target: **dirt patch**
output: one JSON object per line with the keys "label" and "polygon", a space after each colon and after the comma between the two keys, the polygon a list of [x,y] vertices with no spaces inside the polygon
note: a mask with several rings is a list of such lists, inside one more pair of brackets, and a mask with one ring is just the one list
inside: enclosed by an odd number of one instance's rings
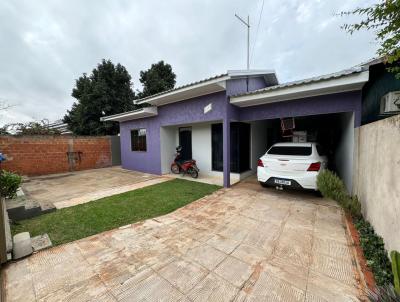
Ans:
{"label": "dirt patch", "polygon": [[245,284],[243,288],[243,291],[248,294],[251,293],[252,290],[255,284],[258,280],[263,269],[261,262],[257,262],[253,267],[253,271],[250,277]]}

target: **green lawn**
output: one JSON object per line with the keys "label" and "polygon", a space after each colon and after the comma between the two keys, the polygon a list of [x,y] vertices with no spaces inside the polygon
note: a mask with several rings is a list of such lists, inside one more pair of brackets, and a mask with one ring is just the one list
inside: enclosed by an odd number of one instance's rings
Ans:
{"label": "green lawn", "polygon": [[17,222],[12,225],[12,233],[14,234],[25,231],[29,231],[32,236],[48,233],[54,246],[82,238],[105,231],[142,220],[166,214],[171,212],[178,208],[209,194],[219,189],[219,186],[178,179],[174,179],[166,182],[124,193],[104,198],[84,204],[62,209],[30,219]]}

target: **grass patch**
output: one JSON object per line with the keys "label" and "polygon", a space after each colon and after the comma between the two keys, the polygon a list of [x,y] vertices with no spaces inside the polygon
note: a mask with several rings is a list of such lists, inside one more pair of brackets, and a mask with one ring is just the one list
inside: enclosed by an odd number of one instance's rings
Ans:
{"label": "grass patch", "polygon": [[36,236],[44,233],[48,233],[54,245],[58,245],[64,243],[72,241],[135,222],[169,213],[187,204],[213,192],[219,189],[219,186],[190,181],[180,179],[176,179],[162,183],[104,198],[84,204],[58,210],[52,213],[46,214],[34,218],[16,222],[11,226],[13,234],[26,231],[30,232],[31,236]]}

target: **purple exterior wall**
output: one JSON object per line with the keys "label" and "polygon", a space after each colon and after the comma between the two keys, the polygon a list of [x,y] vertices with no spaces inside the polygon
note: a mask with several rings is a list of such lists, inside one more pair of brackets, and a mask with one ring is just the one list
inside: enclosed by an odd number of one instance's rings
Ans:
{"label": "purple exterior wall", "polygon": [[349,92],[327,95],[298,99],[284,102],[280,102],[263,105],[240,108],[239,113],[239,120],[244,121],[249,121],[287,117],[305,116],[312,115],[347,112],[355,112],[355,127],[359,127],[361,123],[361,102],[362,98],[361,91],[352,91],[354,92]]}
{"label": "purple exterior wall", "polygon": [[[226,91],[216,93],[204,96],[198,97],[188,100],[158,107],[158,114],[156,117],[134,120],[120,123],[121,147],[121,153],[122,167],[128,169],[146,172],[156,174],[161,174],[161,156],[160,133],[160,127],[167,126],[187,124],[200,122],[221,121],[225,123],[224,141],[226,145],[230,143],[229,131],[226,132],[226,121],[229,120],[228,115],[234,119],[238,119],[238,111],[230,104],[227,96],[247,91],[247,86],[246,79],[237,79],[228,81]],[[131,143],[130,130],[139,128],[146,128],[147,132],[147,152],[131,151]],[[265,87],[265,82],[263,77],[249,79],[249,89],[253,90]],[[229,155],[224,151],[224,163],[225,171],[229,171]],[[212,102],[212,111],[204,115],[204,107]]]}
{"label": "purple exterior wall", "polygon": [[[158,115],[154,117],[135,120],[120,123],[121,147],[121,153],[122,167],[128,169],[157,174],[161,174],[161,162],[160,127],[200,122],[215,121],[220,121],[224,119],[226,108],[227,99],[225,91],[195,98],[187,101],[174,103],[167,105],[158,107]],[[140,128],[146,128],[147,132],[147,152],[131,151],[131,145],[130,130]],[[204,115],[204,107],[212,102],[212,111]]]}
{"label": "purple exterior wall", "polygon": [[[287,117],[302,116],[343,112],[355,112],[355,127],[359,127],[361,120],[361,92],[351,92],[320,96],[270,104],[241,108],[229,104],[229,96],[247,91],[247,87],[251,90],[259,89],[265,87],[265,81],[261,78],[251,78],[248,86],[245,78],[227,81],[226,91],[216,93],[158,107],[158,115],[154,117],[141,119],[120,123],[121,143],[121,156],[123,168],[141,171],[156,174],[161,174],[161,160],[160,127],[164,126],[181,125],[202,122],[223,121],[223,150],[224,186],[228,187],[230,183],[230,121],[249,121]],[[147,128],[147,152],[132,151],[130,133],[132,129]],[[204,107],[212,102],[212,111],[204,115]]]}
{"label": "purple exterior wall", "polygon": [[252,91],[264,88],[266,87],[266,83],[263,77],[259,77],[255,78],[248,78],[250,79],[243,78],[235,79],[227,81],[226,88],[226,92],[227,96],[231,96],[246,92]]}

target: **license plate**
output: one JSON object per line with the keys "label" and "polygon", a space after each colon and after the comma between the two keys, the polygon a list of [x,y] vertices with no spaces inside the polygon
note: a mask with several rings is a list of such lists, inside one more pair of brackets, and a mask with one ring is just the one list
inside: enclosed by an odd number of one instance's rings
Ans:
{"label": "license plate", "polygon": [[289,186],[291,185],[291,181],[287,180],[276,179],[273,181],[277,184],[285,185],[289,185]]}

